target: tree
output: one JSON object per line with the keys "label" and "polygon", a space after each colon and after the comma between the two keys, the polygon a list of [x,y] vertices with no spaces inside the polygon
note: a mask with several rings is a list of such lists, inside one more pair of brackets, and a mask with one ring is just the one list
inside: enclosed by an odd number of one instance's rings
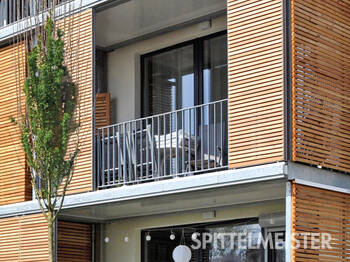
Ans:
{"label": "tree", "polygon": [[26,105],[26,114],[18,121],[12,120],[20,127],[22,145],[26,156],[29,169],[31,175],[32,185],[41,210],[48,223],[48,235],[50,262],[54,262],[54,223],[62,208],[68,185],[72,180],[74,163],[78,153],[78,142],[73,147],[72,153],[68,154],[68,148],[73,145],[69,141],[73,133],[77,131],[78,125],[74,116],[77,100],[77,86],[71,79],[69,72],[64,63],[64,48],[63,31],[55,28],[53,19],[50,15],[46,21],[37,43],[28,54],[27,61],[27,76],[24,86],[24,90]]}

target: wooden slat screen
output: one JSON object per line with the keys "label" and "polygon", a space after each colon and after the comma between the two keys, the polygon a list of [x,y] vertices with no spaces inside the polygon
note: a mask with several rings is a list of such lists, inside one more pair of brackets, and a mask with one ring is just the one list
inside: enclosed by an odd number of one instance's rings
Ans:
{"label": "wooden slat screen", "polygon": [[95,107],[96,123],[96,128],[98,128],[110,125],[110,94],[108,93],[100,93],[96,94],[96,103]]}
{"label": "wooden slat screen", "polygon": [[[303,236],[295,236],[300,242],[300,247],[292,250],[292,262],[313,261],[350,261],[350,244],[349,240],[350,230],[350,219],[349,215],[350,209],[350,194],[341,193],[297,184],[293,184],[292,193],[292,233],[297,235],[303,233],[326,233],[331,234],[332,240],[330,243],[331,248],[320,248],[316,249],[311,247],[311,236],[306,237],[306,243]],[[316,243],[318,246],[320,243]]]}
{"label": "wooden slat screen", "polygon": [[[79,92],[78,97],[78,102],[76,116],[80,122],[79,141],[79,146],[80,152],[77,159],[74,172],[74,176],[68,189],[68,193],[78,193],[92,190],[92,101],[93,97],[92,82],[93,73],[92,72],[93,53],[92,26],[92,10],[90,9],[64,19],[58,25],[65,33],[65,40],[66,62],[72,76],[73,81],[77,83]],[[76,137],[72,137],[72,145],[76,143]],[[76,148],[71,147],[71,151]]]}
{"label": "wooden slat screen", "polygon": [[313,0],[291,0],[292,30],[292,105],[293,127],[293,160],[343,171],[350,172],[350,46],[350,2],[346,0],[333,1]]}
{"label": "wooden slat screen", "polygon": [[49,260],[47,234],[48,234],[46,221],[42,214],[37,214],[33,215],[0,219],[0,262],[46,262]]}
{"label": "wooden slat screen", "polygon": [[228,69],[229,87],[228,92],[229,120],[229,165],[232,168],[284,160],[284,118],[283,51],[283,9],[282,0],[251,0],[247,1],[235,0],[228,0]]}
{"label": "wooden slat screen", "polygon": [[[21,98],[24,107],[24,95],[20,96],[18,87],[23,85],[25,77],[25,52],[24,43],[8,46],[0,49],[0,163],[0,204],[8,204],[32,199],[32,191],[30,181],[30,176],[27,169],[25,157],[20,141],[20,134],[19,129],[10,122],[10,116],[17,117],[19,96]],[[79,94],[79,98],[77,112],[81,128],[79,133],[80,149],[75,168],[73,179],[69,188],[68,193],[75,193],[88,191],[92,191],[92,56],[93,52],[92,48],[92,11],[88,10],[81,13],[77,14],[65,19],[59,26],[66,32],[66,62],[71,72],[73,80],[78,84]],[[72,36],[68,42],[68,34]]]}
{"label": "wooden slat screen", "polygon": [[76,223],[74,222],[58,221],[58,237],[57,258],[58,262],[92,262],[92,228],[91,224]]}
{"label": "wooden slat screen", "polygon": [[[20,133],[19,128],[10,122],[10,117],[18,118],[19,109],[19,87],[22,86],[25,78],[25,49],[23,43],[7,46],[0,49],[0,137],[0,205],[20,202],[31,199],[32,195],[29,172],[27,172],[25,156],[20,140]],[[22,98],[22,106],[24,106],[23,100]]]}

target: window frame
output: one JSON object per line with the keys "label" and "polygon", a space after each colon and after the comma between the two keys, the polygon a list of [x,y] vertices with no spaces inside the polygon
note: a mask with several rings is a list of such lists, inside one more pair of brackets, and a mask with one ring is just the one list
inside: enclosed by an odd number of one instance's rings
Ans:
{"label": "window frame", "polygon": [[[248,217],[246,218],[241,218],[226,220],[217,220],[209,222],[201,222],[185,224],[182,224],[170,226],[164,226],[148,228],[142,228],[139,233],[140,235],[141,247],[141,251],[140,253],[141,257],[140,261],[145,262],[146,248],[145,241],[145,237],[149,232],[152,236],[152,231],[163,231],[168,233],[172,230],[180,229],[183,228],[198,229],[198,231],[197,232],[202,230],[207,227],[216,226],[218,227],[223,226],[229,225],[234,223],[239,224],[245,223],[246,225],[259,224],[259,218],[257,217]],[[261,230],[262,235],[263,233],[264,228],[260,226]],[[175,240],[179,242],[179,239]]]}
{"label": "window frame", "polygon": [[[269,233],[279,233],[283,232],[284,234],[284,238],[286,235],[286,228],[282,226],[278,227],[267,227],[263,228],[264,230],[264,234],[265,240]],[[265,250],[264,259],[265,262],[271,262],[270,257],[270,244],[269,242],[269,247]],[[273,244],[275,244],[274,242]]]}
{"label": "window frame", "polygon": [[203,86],[204,50],[204,41],[220,36],[227,35],[227,30],[223,30],[215,33],[196,38],[170,46],[154,51],[141,55],[140,60],[140,65],[141,77],[140,81],[141,95],[140,100],[141,98],[141,117],[147,117],[149,112],[149,88],[145,86],[145,70],[144,65],[147,58],[166,52],[183,47],[190,45],[193,45],[193,55],[194,77],[194,88],[195,92],[194,97],[195,99],[194,104],[197,105],[203,104],[203,92],[204,86]]}

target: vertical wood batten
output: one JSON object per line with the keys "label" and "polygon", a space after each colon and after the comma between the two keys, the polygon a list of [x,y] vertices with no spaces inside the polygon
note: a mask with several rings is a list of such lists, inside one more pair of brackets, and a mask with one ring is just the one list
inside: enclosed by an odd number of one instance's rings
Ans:
{"label": "vertical wood batten", "polygon": [[293,160],[346,172],[350,172],[350,88],[350,78],[349,74],[350,66],[350,2],[345,0],[331,1],[291,0],[292,36],[292,102],[293,134],[292,154]]}
{"label": "vertical wood batten", "polygon": [[229,167],[233,168],[272,162],[284,160],[284,108],[283,29],[283,0],[254,0],[250,1],[228,0],[228,77],[229,83],[228,92],[229,150]]}
{"label": "vertical wood batten", "polygon": [[[78,85],[78,100],[76,112],[76,118],[80,123],[80,127],[78,136],[79,142],[79,153],[75,165],[73,178],[67,192],[68,194],[85,192],[92,190],[92,171],[93,167],[92,163],[92,122],[93,76],[92,68],[93,58],[93,34],[92,21],[93,17],[92,10],[91,9],[75,14],[58,22],[58,26],[65,32],[65,37],[66,63],[73,80]],[[73,135],[71,139],[71,143],[67,153],[74,151],[77,137]]]}

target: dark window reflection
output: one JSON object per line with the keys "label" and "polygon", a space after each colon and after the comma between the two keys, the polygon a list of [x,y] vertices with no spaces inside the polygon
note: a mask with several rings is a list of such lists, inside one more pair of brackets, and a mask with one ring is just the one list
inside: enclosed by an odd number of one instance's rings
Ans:
{"label": "dark window reflection", "polygon": [[[268,261],[271,262],[284,262],[285,260],[285,236],[285,232],[280,231],[278,232],[272,232],[271,234],[275,248],[274,248],[270,246],[268,252]],[[284,248],[279,248],[282,246]]]}
{"label": "dark window reflection", "polygon": [[204,50],[203,73],[203,102],[206,103],[215,101],[227,98],[227,34],[211,38],[204,41]]}
{"label": "dark window reflection", "polygon": [[144,67],[145,99],[144,103],[146,115],[155,115],[183,108],[194,106],[194,85],[193,44],[183,47],[177,48],[147,57],[144,60]]}
{"label": "dark window reflection", "polygon": [[142,112],[143,116],[150,116],[190,107],[200,104],[216,101],[227,98],[227,36],[224,32],[200,38],[142,56]]}
{"label": "dark window reflection", "polygon": [[[192,240],[192,234],[195,232],[201,233],[198,237],[199,240],[203,240],[203,233],[229,233],[251,235],[252,243],[253,246],[257,246],[258,240],[261,233],[261,228],[259,223],[250,221],[237,221],[225,223],[206,225],[191,225],[182,227],[153,229],[142,232],[142,262],[173,262],[172,253],[175,247],[179,245],[183,229],[184,231],[184,241],[188,247],[197,243]],[[229,237],[226,237],[224,241],[224,246],[221,246],[221,242],[217,242],[215,246],[214,242],[209,242],[206,246],[206,248],[194,249],[192,247],[192,257],[191,262],[264,262],[264,251],[263,247],[252,249],[238,249],[238,237],[233,242],[234,249],[231,248],[231,242]],[[171,241],[170,236],[172,231],[175,235],[175,239]],[[270,253],[269,256],[271,257],[275,255],[282,257],[282,253],[274,254]],[[147,242],[146,237],[148,233],[151,237],[151,240]],[[269,261],[283,261],[277,259]]]}

